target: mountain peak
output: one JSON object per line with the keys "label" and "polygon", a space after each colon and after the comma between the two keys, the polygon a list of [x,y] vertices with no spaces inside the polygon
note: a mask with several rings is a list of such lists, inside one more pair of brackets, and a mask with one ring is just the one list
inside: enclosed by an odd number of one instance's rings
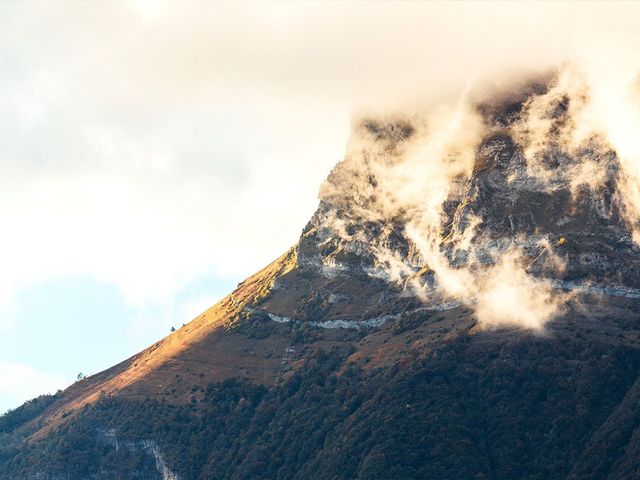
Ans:
{"label": "mountain peak", "polygon": [[[367,117],[355,122],[345,157],[333,170],[320,189],[320,205],[301,239],[301,263],[307,267],[314,265],[321,275],[363,275],[388,281],[408,296],[416,296],[424,301],[459,300],[471,307],[478,305],[497,319],[480,318],[487,325],[511,324],[539,328],[555,316],[570,297],[561,293],[572,285],[596,284],[637,288],[638,247],[633,240],[633,221],[626,205],[624,183],[625,168],[612,147],[597,131],[579,139],[577,119],[585,107],[584,84],[568,66],[552,75],[516,82],[490,97],[472,101],[470,92],[452,107],[436,105],[425,114]],[[523,317],[506,312],[501,319],[495,302],[518,303],[523,307]]]}

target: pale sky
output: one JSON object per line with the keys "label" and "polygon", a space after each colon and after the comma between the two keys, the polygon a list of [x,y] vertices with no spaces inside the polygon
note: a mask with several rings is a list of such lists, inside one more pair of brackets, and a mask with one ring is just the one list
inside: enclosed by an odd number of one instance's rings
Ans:
{"label": "pale sky", "polygon": [[615,33],[627,44],[634,41],[639,9],[633,4],[526,3],[335,3],[219,3],[148,0],[84,2],[5,2],[0,5],[0,238],[0,412],[72,382],[78,372],[96,373],[138,351],[204,310],[248,275],[258,270],[293,245],[317,204],[318,186],[334,164],[342,157],[354,110],[396,108],[460,90],[472,79],[498,68],[537,68],[563,61],[585,42]]}

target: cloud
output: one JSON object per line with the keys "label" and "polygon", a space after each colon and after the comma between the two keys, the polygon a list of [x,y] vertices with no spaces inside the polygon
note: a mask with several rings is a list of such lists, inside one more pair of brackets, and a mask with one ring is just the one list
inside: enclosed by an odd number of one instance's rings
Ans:
{"label": "cloud", "polygon": [[524,265],[522,252],[515,250],[511,250],[499,257],[498,263],[490,268],[476,279],[483,283],[476,288],[472,289],[476,303],[474,307],[480,326],[490,328],[515,325],[527,329],[542,330],[546,323],[554,318],[563,311],[563,304],[570,298],[568,294],[559,292],[551,287],[550,283],[545,280],[528,275]]}
{"label": "cloud", "polygon": [[0,406],[0,412],[5,412],[8,408],[12,408],[27,400],[46,393],[54,393],[59,389],[66,387],[70,382],[66,379],[59,375],[35,369],[23,364],[0,361],[0,390],[2,394]]}
{"label": "cloud", "polygon": [[[0,135],[0,220],[4,233],[0,257],[0,309],[8,309],[17,291],[53,279],[79,275],[117,286],[129,304],[163,303],[191,279],[204,275],[235,278],[252,273],[292,245],[317,204],[314,192],[328,169],[340,157],[348,130],[348,113],[325,108],[304,112],[288,98],[284,103],[265,94],[249,97],[231,87],[213,96],[205,85],[188,92],[191,85],[161,87],[151,78],[135,83],[159,69],[150,65],[137,77],[134,71],[153,54],[144,38],[130,38],[140,26],[127,5],[86,8],[79,4],[68,6],[91,25],[103,13],[107,28],[96,26],[96,38],[83,25],[42,4],[43,10],[2,7],[10,13],[3,17],[4,35],[17,29],[33,33],[33,41],[16,48],[0,48],[0,53],[13,67],[0,82],[0,119],[5,127]],[[73,42],[75,54],[69,56],[70,40],[83,37],[83,42]],[[200,68],[210,72],[208,62]],[[120,53],[110,58],[111,49]]]}

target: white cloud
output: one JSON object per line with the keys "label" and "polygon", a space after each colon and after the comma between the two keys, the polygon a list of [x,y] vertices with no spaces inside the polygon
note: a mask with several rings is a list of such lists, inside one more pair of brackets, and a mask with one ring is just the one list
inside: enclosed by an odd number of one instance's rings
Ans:
{"label": "white cloud", "polygon": [[[0,81],[0,120],[4,126],[0,136],[0,223],[3,233],[0,254],[0,313],[5,312],[16,292],[35,284],[69,276],[89,277],[118,287],[130,305],[170,305],[172,295],[200,274],[236,277],[250,274],[283,252],[294,242],[316,205],[316,189],[332,164],[340,158],[348,131],[348,115],[326,107],[301,112],[299,105],[263,94],[250,96],[230,86],[213,94],[204,86],[190,90],[191,85],[159,87],[151,78],[138,82],[138,76],[148,77],[156,68],[144,64],[140,73],[132,63],[145,63],[154,54],[147,39],[134,35],[137,23],[126,15],[128,8],[86,8],[77,3],[72,8],[90,24],[100,10],[111,28],[124,27],[124,32],[96,27],[98,40],[72,19],[60,17],[57,8],[43,16],[36,10],[15,8],[5,18],[5,33],[20,26],[37,37],[45,34],[43,20],[50,20],[45,33],[50,37],[41,50],[28,42],[19,48],[0,47],[0,56],[11,58],[14,69]],[[69,35],[85,39],[69,52]],[[164,5],[153,16],[162,15]]]}
{"label": "white cloud", "polygon": [[46,393],[54,393],[59,389],[66,387],[70,382],[60,375],[34,369],[24,364],[7,362],[0,361],[0,414],[4,412],[8,409],[16,406],[27,400]]}

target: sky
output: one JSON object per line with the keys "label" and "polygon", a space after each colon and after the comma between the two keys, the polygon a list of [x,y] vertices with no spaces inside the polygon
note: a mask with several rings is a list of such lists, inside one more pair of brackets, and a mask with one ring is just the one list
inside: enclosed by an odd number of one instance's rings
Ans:
{"label": "sky", "polygon": [[41,393],[52,392],[73,382],[79,372],[93,374],[139,351],[207,308],[247,277],[291,247],[316,207],[318,187],[331,168],[343,156],[353,115],[428,102],[435,97],[453,95],[473,80],[498,69],[541,69],[589,51],[601,43],[635,45],[638,8],[635,4],[576,3],[386,2],[221,3],[151,0],[101,2],[3,2],[0,7],[0,226],[0,412]]}

